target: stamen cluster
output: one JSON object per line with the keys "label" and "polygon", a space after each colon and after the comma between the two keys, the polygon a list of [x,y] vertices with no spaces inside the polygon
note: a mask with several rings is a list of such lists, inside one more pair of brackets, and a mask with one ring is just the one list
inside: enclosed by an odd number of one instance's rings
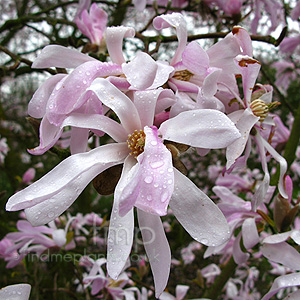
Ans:
{"label": "stamen cluster", "polygon": [[260,117],[260,122],[263,122],[267,116],[269,112],[269,108],[267,104],[262,100],[261,99],[257,99],[253,101],[252,101],[250,105],[250,107],[252,111],[255,116]]}
{"label": "stamen cluster", "polygon": [[139,156],[144,150],[145,142],[145,138],[146,136],[143,130],[137,131],[136,129],[133,133],[128,135],[128,139],[127,141],[128,147],[131,151],[130,155],[132,155],[135,157]]}

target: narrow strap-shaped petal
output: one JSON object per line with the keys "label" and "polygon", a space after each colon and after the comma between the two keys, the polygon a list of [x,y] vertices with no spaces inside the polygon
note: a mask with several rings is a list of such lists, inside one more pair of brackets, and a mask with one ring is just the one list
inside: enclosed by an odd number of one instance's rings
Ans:
{"label": "narrow strap-shaped petal", "polygon": [[31,287],[29,284],[17,284],[13,285],[7,286],[1,289],[0,290],[0,299],[5,300],[28,300],[30,295]]}
{"label": "narrow strap-shaped petal", "polygon": [[242,264],[246,262],[249,259],[250,255],[251,254],[242,251],[240,246],[241,236],[241,232],[240,232],[235,239],[233,245],[233,249],[232,251],[234,260],[236,264]]}
{"label": "narrow strap-shaped petal", "polygon": [[40,142],[39,146],[36,147],[32,149],[28,149],[28,152],[33,155],[40,155],[44,153],[50,149],[58,140],[62,134],[63,131],[62,127],[54,126],[56,125],[51,124],[46,116],[42,119],[39,130]]}
{"label": "narrow strap-shaped petal", "polygon": [[106,30],[106,41],[108,52],[112,61],[113,62],[119,65],[120,65],[125,62],[122,49],[123,49],[123,42],[124,38],[133,37],[134,37],[135,33],[135,32],[134,28],[130,27],[120,26],[116,26],[118,27],[108,27]]}
{"label": "narrow strap-shaped petal", "polygon": [[87,147],[89,136],[89,129],[83,128],[79,128],[75,127],[71,129],[71,134],[70,147],[71,155],[79,153],[85,152],[87,151]]}
{"label": "narrow strap-shaped petal", "polygon": [[239,55],[235,58],[235,62],[242,76],[243,84],[244,98],[247,105],[248,106],[250,105],[251,99],[251,95],[260,70],[261,64],[256,60],[246,55]]}
{"label": "narrow strap-shaped petal", "polygon": [[136,201],[135,206],[147,212],[161,216],[166,214],[168,205],[174,189],[174,172],[172,162],[172,156],[170,151],[166,147],[158,136],[158,132],[156,127],[145,127],[144,131],[146,136],[144,151],[137,159],[139,163],[138,183],[140,192]]}
{"label": "narrow strap-shaped petal", "polygon": [[47,111],[47,115],[50,122],[56,125],[60,125],[67,114],[69,114],[81,106],[92,97],[90,91],[87,93],[89,87],[96,77],[104,77],[112,75],[117,75],[122,72],[120,67],[111,63],[105,63],[98,61],[95,62],[86,62],[78,67],[59,84],[55,88],[49,99],[46,111]]}
{"label": "narrow strap-shaped petal", "polygon": [[280,242],[282,243],[272,244],[265,243],[261,248],[262,253],[265,257],[274,262],[279,263],[293,270],[300,270],[300,255],[298,251],[292,246],[285,242]]}
{"label": "narrow strap-shaped petal", "polygon": [[131,209],[133,205],[147,212],[161,216],[166,214],[169,201],[173,192],[174,186],[174,176],[172,162],[172,157],[170,152],[159,138],[156,127],[145,127],[144,130],[146,136],[144,152],[137,157],[138,163],[136,166],[136,171],[122,192],[120,203],[120,215],[124,215]]}
{"label": "narrow strap-shaped petal", "polygon": [[285,275],[280,276],[275,279],[273,283],[271,288],[268,293],[264,295],[264,297],[260,300],[267,300],[271,299],[272,296],[276,294],[282,289],[288,288],[300,285],[300,272],[296,273],[293,273]]}
{"label": "narrow strap-shaped petal", "polygon": [[119,214],[119,206],[120,194],[124,187],[127,183],[127,177],[128,173],[136,163],[135,159],[129,156],[125,159],[121,177],[116,187],[114,201],[110,221],[107,244],[107,270],[110,277],[116,280],[122,271],[125,265],[130,253],[132,247],[133,237],[134,224],[134,220],[133,207],[125,216],[121,217]]}
{"label": "narrow strap-shaped petal", "polygon": [[224,114],[218,111],[210,109],[197,109],[199,110],[186,111],[166,121],[160,126],[159,130],[163,137],[165,139],[185,144],[195,147],[209,149],[217,149],[226,147],[240,137],[240,133],[231,120]]}
{"label": "narrow strap-shaped petal", "polygon": [[98,97],[102,102],[104,104],[110,108],[116,113],[120,120],[123,126],[128,133],[132,133],[136,130],[141,130],[141,124],[138,112],[133,102],[122,92],[111,83],[109,81],[102,78],[97,78],[91,85],[89,89],[93,91]]}
{"label": "narrow strap-shaped petal", "polygon": [[125,142],[128,136],[122,125],[111,119],[103,115],[95,114],[84,114],[74,113],[67,117],[61,126],[61,128],[67,126],[90,129],[91,130],[98,130],[102,131],[106,133],[110,136],[117,142]]}
{"label": "narrow strap-shaped petal", "polygon": [[224,216],[215,203],[204,193],[189,179],[174,168],[175,182],[175,189],[169,204],[175,216],[190,235],[199,242],[208,246],[217,246],[223,244],[228,240],[230,233],[228,224]]}
{"label": "narrow strap-shaped petal", "polygon": [[187,32],[186,23],[181,13],[173,13],[171,14],[167,14],[156,17],[153,21],[153,26],[158,30],[160,30],[164,28],[173,27],[177,30],[176,31],[178,39],[178,46],[174,55],[171,61],[171,65],[174,65],[181,60],[181,57],[184,50],[186,46],[187,40]]}
{"label": "narrow strap-shaped petal", "polygon": [[285,188],[284,183],[284,177],[286,173],[287,169],[287,163],[285,159],[269,144],[266,140],[262,139],[264,146],[266,149],[272,156],[275,160],[279,162],[280,166],[280,175],[279,179],[278,186],[279,191],[283,198],[284,198],[288,199],[288,195]]}
{"label": "narrow strap-shaped petal", "polygon": [[33,117],[36,118],[42,118],[46,112],[46,108],[47,102],[57,83],[61,80],[66,76],[68,75],[64,74],[57,74],[53,76],[52,76],[45,81],[37,90],[28,104],[28,114]]}
{"label": "narrow strap-shaped petal", "polygon": [[254,115],[250,109],[246,109],[235,124],[241,135],[238,139],[228,146],[226,150],[226,160],[227,158],[226,168],[229,169],[239,157],[240,157],[244,150],[247,142],[248,141],[250,132],[253,126],[258,122],[259,118]]}
{"label": "narrow strap-shaped petal", "polygon": [[35,60],[32,65],[32,68],[46,68],[50,67],[71,68],[75,68],[84,63],[89,61],[98,62],[97,60],[74,49],[67,48],[59,45],[47,45],[42,51]]}
{"label": "narrow strap-shaped petal", "polygon": [[[46,200],[48,200],[51,204],[52,198],[58,194],[64,199],[64,193],[69,193],[69,197],[74,194],[78,195],[83,189],[96,175],[93,170],[97,169],[100,173],[112,164],[119,164],[128,154],[128,148],[126,143],[121,143],[117,144],[110,144],[102,146],[88,152],[70,156],[53,169],[43,177],[26,188],[13,195],[7,202],[6,209],[10,211],[24,209],[35,205]],[[84,174],[85,180],[85,184],[80,184],[80,176]],[[91,171],[91,177],[87,176]]]}
{"label": "narrow strap-shaped petal", "polygon": [[242,231],[243,243],[245,247],[247,250],[252,248],[253,247],[258,243],[259,243],[259,237],[256,225],[255,219],[253,218],[247,218],[243,223],[242,227]]}
{"label": "narrow strap-shaped petal", "polygon": [[144,247],[146,251],[147,256],[149,260],[154,279],[155,291],[155,295],[157,299],[164,290],[167,284],[169,276],[170,271],[171,259],[171,253],[168,241],[165,234],[161,219],[157,216],[150,214],[138,209],[137,213],[138,217],[139,226],[141,231],[143,242]]}

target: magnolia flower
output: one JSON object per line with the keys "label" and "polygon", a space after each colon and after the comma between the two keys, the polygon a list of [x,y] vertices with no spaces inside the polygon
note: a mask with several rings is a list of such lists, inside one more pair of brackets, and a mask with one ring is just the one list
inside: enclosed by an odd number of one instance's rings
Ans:
{"label": "magnolia flower", "polygon": [[31,287],[29,284],[16,284],[14,285],[10,285],[0,289],[0,299],[3,300],[28,300],[30,295]]}
{"label": "magnolia flower", "polygon": [[[245,250],[251,250],[260,240],[256,224],[262,220],[261,216],[258,213],[251,211],[251,201],[246,201],[236,196],[227,188],[223,186],[215,186],[213,189],[214,193],[222,200],[217,204],[225,216],[230,227],[232,237],[232,241],[226,241],[226,243],[217,247],[208,247],[204,256],[208,258],[211,254],[231,252],[236,263],[241,264],[249,260],[250,254],[242,251],[240,245],[242,237]],[[237,228],[241,228],[240,232],[235,238],[234,233]]]}
{"label": "magnolia flower", "polygon": [[[152,125],[155,112],[161,112],[170,102],[170,91],[161,89],[134,93],[133,101],[107,80],[99,78],[93,82],[90,88],[104,104],[115,112],[121,123],[102,115],[88,115],[80,114],[67,117],[62,126],[72,125],[81,128],[90,128],[106,132],[117,142],[98,147],[86,153],[81,153],[70,156],[42,178],[25,189],[11,197],[7,204],[7,210],[17,210],[24,209],[28,220],[35,225],[45,224],[58,216],[70,206],[85,187],[96,175],[113,166],[124,163],[122,174],[115,191],[108,246],[108,272],[112,278],[116,278],[122,269],[130,252],[132,241],[122,246],[111,238],[114,228],[124,228],[131,238],[133,234],[133,207],[138,207],[139,223],[142,228],[151,228],[156,235],[155,240],[145,247],[149,258],[153,258],[153,249],[157,250],[164,259],[152,262],[152,268],[159,294],[163,291],[168,277],[170,261],[170,251],[159,216],[166,214],[169,202],[174,214],[193,238],[207,245],[216,245],[227,239],[228,231],[226,220],[215,204],[188,179],[172,166],[172,155],[162,141],[166,140],[198,147],[213,149],[226,147],[240,136],[232,122],[221,112],[214,110],[197,110],[185,112],[162,123],[159,129]],[[142,232],[143,240],[149,241],[149,232]],[[116,265],[112,258],[120,257],[121,261]]]}
{"label": "magnolia flower", "polygon": [[[241,109],[230,114],[229,118],[235,123],[242,136],[226,148],[226,154],[227,162],[226,166],[227,170],[233,167],[235,162],[239,160],[245,162],[250,154],[251,144],[251,137],[250,133],[253,127],[254,129],[253,137],[258,147],[263,170],[265,174],[263,181],[257,190],[253,198],[252,203],[253,210],[255,211],[259,204],[264,200],[269,186],[270,178],[266,158],[266,150],[272,155],[274,159],[278,161],[280,165],[280,176],[278,186],[280,194],[285,198],[287,198],[287,194],[283,183],[283,179],[287,169],[287,164],[284,158],[280,156],[274,148],[264,139],[260,133],[260,131],[264,123],[273,125],[272,117],[268,116],[270,109],[277,106],[279,103],[271,103],[272,97],[272,88],[269,86],[265,86],[259,85],[260,89],[253,92],[254,85],[260,69],[260,63],[248,56],[237,56],[236,63],[242,75],[244,96],[244,101],[233,91],[231,91],[237,100],[244,109]],[[243,158],[240,157],[245,149],[245,154]]]}
{"label": "magnolia flower", "polygon": [[92,44],[94,44],[100,46],[103,38],[107,23],[107,21],[108,17],[106,12],[96,4],[94,3],[89,7],[89,12],[85,8],[80,14],[80,15],[75,18],[75,21],[77,26],[83,34],[89,38]]}
{"label": "magnolia flower", "polygon": [[1,242],[2,245],[5,240],[6,242],[6,249],[2,251],[1,256],[3,256],[5,261],[8,261],[7,268],[11,268],[15,266],[21,262],[24,257],[31,253],[35,253],[39,256],[47,249],[54,247],[64,247],[67,249],[71,249],[75,247],[74,241],[67,241],[66,237],[71,220],[70,219],[65,228],[66,229],[57,229],[53,221],[49,226],[42,226],[34,227],[27,221],[23,220],[19,220],[17,223],[18,232],[14,232],[8,233],[5,237]]}
{"label": "magnolia flower", "polygon": [[172,27],[176,29],[178,40],[178,46],[174,55],[171,60],[170,65],[174,67],[174,71],[168,80],[168,84],[174,91],[178,91],[177,95],[178,99],[177,103],[172,107],[170,115],[173,116],[185,110],[204,108],[216,109],[224,111],[224,105],[215,95],[218,90],[224,89],[223,85],[219,85],[219,83],[227,84],[237,91],[235,76],[237,69],[233,60],[237,55],[242,54],[252,55],[252,45],[250,37],[246,30],[241,27],[235,26],[230,34],[210,48],[206,52],[195,40],[187,45],[187,32],[186,23],[182,15],[178,13],[174,13],[166,15],[162,15],[155,18],[152,25],[159,30],[166,28]]}

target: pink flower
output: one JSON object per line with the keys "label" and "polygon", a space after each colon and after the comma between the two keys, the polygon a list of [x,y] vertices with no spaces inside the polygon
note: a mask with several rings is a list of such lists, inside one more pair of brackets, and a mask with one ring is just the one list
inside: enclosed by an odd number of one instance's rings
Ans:
{"label": "pink flower", "polygon": [[[122,174],[115,191],[108,243],[108,272],[112,278],[117,278],[123,268],[131,249],[133,233],[133,206],[137,207],[140,228],[151,228],[150,232],[142,231],[143,241],[151,241],[151,232],[156,232],[155,240],[145,246],[150,262],[158,295],[162,292],[167,282],[170,265],[170,250],[159,215],[167,214],[168,203],[179,221],[193,238],[207,245],[215,245],[224,241],[228,233],[227,223],[217,206],[185,176],[173,168],[171,154],[162,141],[169,140],[197,147],[213,149],[225,147],[240,136],[230,120],[221,112],[214,110],[197,110],[184,112],[162,123],[160,128],[152,127],[154,115],[169,106],[171,91],[161,89],[149,91],[138,91],[134,93],[133,101],[107,80],[99,78],[89,87],[106,106],[114,110],[121,124],[103,115],[93,114],[89,115],[79,114],[67,117],[63,123],[81,128],[90,128],[106,132],[117,142],[98,147],[86,153],[81,153],[70,156],[37,182],[11,197],[7,204],[7,210],[25,209],[26,215],[32,224],[37,225],[46,223],[58,216],[70,206],[85,187],[95,176],[111,166],[124,163]],[[123,238],[126,245],[115,240],[115,230],[123,227],[127,236]],[[159,254],[159,261],[155,260]]]}
{"label": "pink flower", "polygon": [[284,52],[285,53],[292,54],[300,44],[300,35],[296,35],[298,36],[289,37],[285,37],[281,43],[280,46],[280,51]]}
{"label": "pink flower", "polygon": [[106,12],[101,8],[94,3],[90,6],[88,13],[87,9],[84,9],[81,13],[75,20],[76,23],[78,28],[80,29],[83,34],[89,38],[92,44],[95,44],[100,46],[103,38],[107,23],[107,19],[108,17]]}

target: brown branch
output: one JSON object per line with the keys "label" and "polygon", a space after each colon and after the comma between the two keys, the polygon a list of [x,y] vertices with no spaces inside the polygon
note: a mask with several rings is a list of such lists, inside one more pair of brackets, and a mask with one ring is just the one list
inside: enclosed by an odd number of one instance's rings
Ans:
{"label": "brown branch", "polygon": [[[13,53],[6,48],[0,45],[0,51],[4,52],[5,53],[9,56],[15,61],[18,62],[22,62],[31,67],[32,63],[33,62],[29,60]],[[53,75],[57,74],[58,73],[54,70],[50,68],[46,68],[42,70],[44,70]]]}

